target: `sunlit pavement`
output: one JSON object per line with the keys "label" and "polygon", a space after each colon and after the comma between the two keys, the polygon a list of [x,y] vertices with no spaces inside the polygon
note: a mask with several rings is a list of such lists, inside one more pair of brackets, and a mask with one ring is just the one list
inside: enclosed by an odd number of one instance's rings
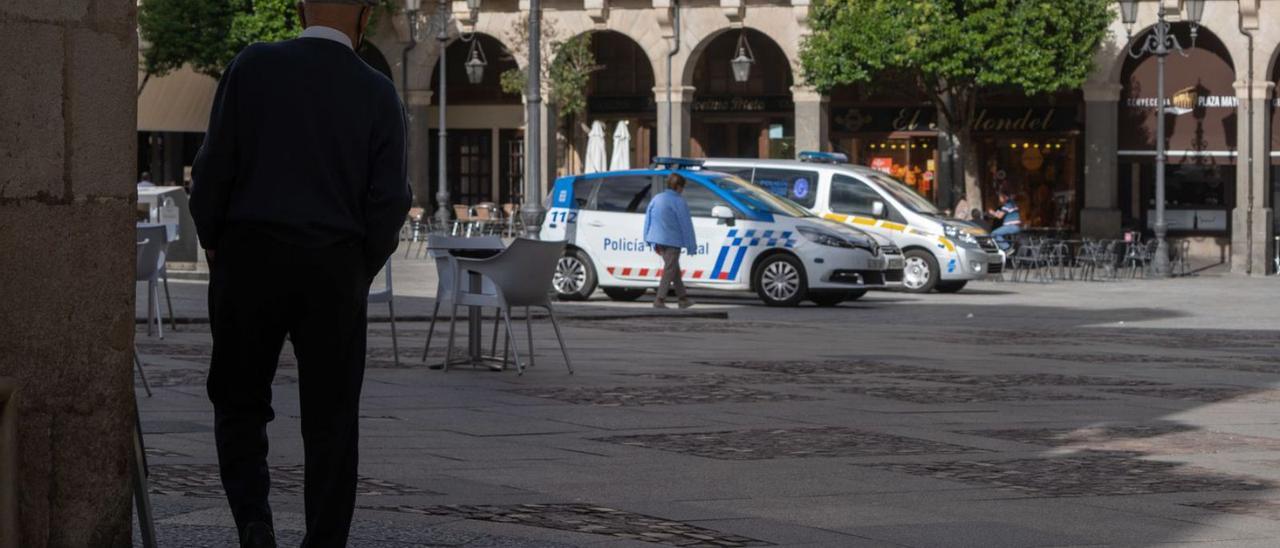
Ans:
{"label": "sunlit pavement", "polygon": [[[1019,546],[1204,544],[1210,546],[1276,546],[1280,540],[1280,312],[1280,280],[1203,276],[1177,280],[1039,284],[983,283],[954,296],[876,293],[836,308],[766,309],[748,295],[699,294],[698,315],[654,312],[648,298],[630,305],[601,301],[559,307],[577,374],[568,376],[548,321],[534,320],[536,365],[523,376],[468,368],[431,372],[420,361],[427,323],[399,322],[400,366],[392,360],[389,323],[373,322],[363,402],[360,495],[352,546],[789,546]],[[139,330],[138,345],[155,397],[138,390],[162,545],[225,546],[235,541],[214,465],[211,412],[203,387],[210,342],[203,316],[203,283],[171,283],[181,324],[162,341]],[[271,455],[277,528],[285,546],[301,539],[301,452],[294,359],[287,350],[277,377]],[[426,320],[436,279],[425,261],[396,262],[397,315]],[[440,359],[448,324],[438,326],[430,359]],[[527,349],[522,325],[516,343]]]}

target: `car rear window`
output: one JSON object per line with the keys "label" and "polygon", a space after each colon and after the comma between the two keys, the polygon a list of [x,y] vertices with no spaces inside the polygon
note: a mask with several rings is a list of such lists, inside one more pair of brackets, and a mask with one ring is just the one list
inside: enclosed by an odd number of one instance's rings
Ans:
{"label": "car rear window", "polygon": [[640,213],[644,212],[653,194],[653,177],[636,175],[609,177],[602,180],[597,191],[595,202],[595,209],[601,211],[615,212]]}

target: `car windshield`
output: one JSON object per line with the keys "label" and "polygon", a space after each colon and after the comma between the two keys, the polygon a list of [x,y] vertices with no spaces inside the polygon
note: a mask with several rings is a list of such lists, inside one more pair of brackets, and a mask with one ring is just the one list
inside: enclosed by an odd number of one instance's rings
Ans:
{"label": "car windshield", "polygon": [[792,217],[811,217],[814,215],[801,206],[789,200],[779,197],[736,176],[725,174],[714,174],[707,173],[708,179],[719,188],[728,191],[745,206],[757,212],[774,214]]}
{"label": "car windshield", "polygon": [[918,194],[909,187],[891,176],[878,172],[874,172],[869,175],[906,208],[916,213],[934,216],[940,215],[938,209],[929,201]]}

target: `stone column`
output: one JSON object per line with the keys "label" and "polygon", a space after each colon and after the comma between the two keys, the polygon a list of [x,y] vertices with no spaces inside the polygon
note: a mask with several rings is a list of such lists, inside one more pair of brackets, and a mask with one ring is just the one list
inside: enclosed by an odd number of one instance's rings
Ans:
{"label": "stone column", "polygon": [[[676,86],[671,89],[671,102],[667,103],[667,90],[665,86],[654,87],[657,113],[658,149],[654,156],[666,156],[681,157],[690,154],[690,132],[692,103],[695,88],[688,86]],[[670,114],[670,130],[668,130],[668,111]],[[672,141],[668,148],[668,138]]]}
{"label": "stone column", "polygon": [[431,177],[433,166],[432,160],[430,120],[432,92],[428,90],[409,90],[406,105],[408,112],[408,156],[410,184],[414,194],[414,206],[428,208],[427,215],[435,211],[430,207],[435,191],[431,186]]}
{"label": "stone column", "polygon": [[[1232,213],[1231,256],[1231,269],[1234,274],[1264,275],[1274,271],[1273,210],[1269,180],[1270,159],[1269,154],[1271,112],[1270,99],[1275,85],[1270,81],[1257,81],[1252,84],[1240,80],[1234,85],[1239,101],[1237,131],[1237,173],[1236,206]],[[1250,109],[1250,87],[1252,87],[1252,109]],[[1250,132],[1252,128],[1252,147],[1250,147]]]}
{"label": "stone column", "polygon": [[812,87],[804,86],[792,86],[794,109],[795,145],[796,151],[826,151],[830,149],[829,136],[829,97],[822,94]]}
{"label": "stone column", "polygon": [[[0,530],[0,536],[18,546],[129,546],[132,503],[129,465],[135,414],[132,361],[134,322],[136,115],[138,75],[136,0],[79,0],[56,2],[0,2],[0,55],[6,72],[0,82],[0,182],[0,304],[0,375],[16,383],[18,530]],[[86,228],[71,234],[62,229],[69,221]]]}
{"label": "stone column", "polygon": [[1084,174],[1084,205],[1080,217],[1080,229],[1082,236],[1092,238],[1117,237],[1121,231],[1121,213],[1118,208],[1117,154],[1118,146],[1118,103],[1121,86],[1115,83],[1087,84],[1084,88],[1085,105]]}

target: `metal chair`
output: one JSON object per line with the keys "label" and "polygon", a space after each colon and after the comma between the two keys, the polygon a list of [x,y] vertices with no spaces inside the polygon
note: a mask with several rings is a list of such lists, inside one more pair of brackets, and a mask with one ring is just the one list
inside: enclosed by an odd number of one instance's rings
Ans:
{"label": "metal chair", "polygon": [[[452,305],[448,355],[452,355],[457,306],[496,307],[501,312],[507,328],[507,336],[513,341],[510,346],[516,362],[518,373],[523,374],[524,366],[521,362],[511,322],[511,308],[524,307],[529,340],[530,366],[535,365],[530,307],[538,307],[547,309],[569,372],[574,372],[552,305],[549,291],[557,262],[563,252],[564,242],[546,242],[520,238],[496,256],[486,259],[456,258],[459,273],[454,278],[454,301]],[[492,282],[494,291],[490,293],[484,291],[474,292],[464,288],[459,281],[468,273],[475,273]]]}
{"label": "metal chair", "polygon": [[451,230],[451,235],[456,236],[461,232],[466,236],[470,236],[472,220],[472,211],[470,206],[462,204],[456,204],[453,206],[455,218]]}
{"label": "metal chair", "polygon": [[484,202],[473,207],[472,221],[481,235],[489,234],[494,226],[498,225],[497,208],[496,204],[488,202]]}
{"label": "metal chair", "polygon": [[523,223],[520,217],[520,205],[516,203],[503,203],[502,209],[506,219],[504,234],[508,237],[513,237],[523,231]]}
{"label": "metal chair", "polygon": [[148,285],[148,332],[149,337],[152,332],[152,323],[154,323],[159,338],[163,339],[163,321],[159,303],[159,290],[163,287],[171,321],[171,327],[177,327],[167,283],[167,275],[164,268],[167,246],[167,228],[163,225],[137,227],[137,236],[138,246],[136,258],[136,274],[135,278],[136,282],[146,281]]}
{"label": "metal chair", "polygon": [[367,304],[374,304],[383,303],[388,304],[390,320],[390,324],[393,342],[394,362],[398,369],[399,365],[398,340],[396,329],[394,305],[394,297],[392,273],[392,263],[389,256],[383,268],[384,276],[384,286],[380,289],[371,289],[368,295]]}

